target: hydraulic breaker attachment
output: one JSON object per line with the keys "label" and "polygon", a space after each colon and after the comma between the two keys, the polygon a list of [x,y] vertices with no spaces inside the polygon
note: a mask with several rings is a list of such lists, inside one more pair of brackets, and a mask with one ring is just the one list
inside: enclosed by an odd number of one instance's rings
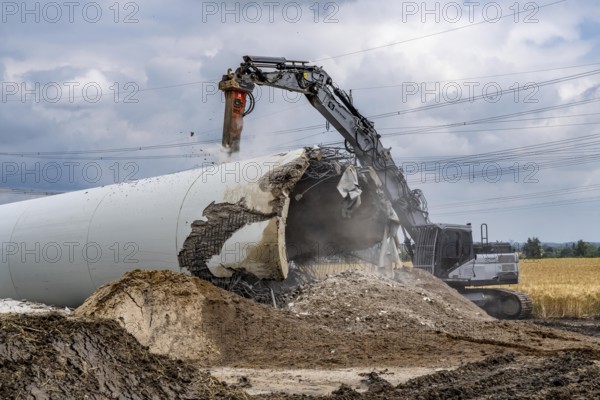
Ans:
{"label": "hydraulic breaker attachment", "polygon": [[[254,84],[243,80],[238,80],[234,74],[229,70],[219,83],[219,89],[223,91],[225,96],[225,106],[223,130],[222,143],[223,148],[229,153],[235,152],[239,152],[241,135],[243,128],[243,117],[252,111],[254,104],[254,99],[252,95]],[[247,99],[249,102],[248,110],[246,110]]]}

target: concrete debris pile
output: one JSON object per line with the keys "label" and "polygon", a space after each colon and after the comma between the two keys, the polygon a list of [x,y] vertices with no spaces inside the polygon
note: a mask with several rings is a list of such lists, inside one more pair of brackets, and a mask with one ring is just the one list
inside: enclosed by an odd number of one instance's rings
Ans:
{"label": "concrete debris pile", "polygon": [[411,268],[395,269],[394,280],[382,276],[360,271],[346,271],[323,280],[304,287],[293,301],[288,304],[290,311],[308,320],[316,321],[329,326],[336,326],[351,331],[371,331],[409,329],[420,330],[424,328],[441,329],[459,320],[465,322],[481,322],[494,320],[479,308],[465,299],[457,292],[426,272]]}

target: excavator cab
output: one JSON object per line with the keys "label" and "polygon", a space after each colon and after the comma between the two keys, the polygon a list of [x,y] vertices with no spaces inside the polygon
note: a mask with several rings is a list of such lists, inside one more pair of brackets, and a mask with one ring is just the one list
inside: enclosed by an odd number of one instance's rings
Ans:
{"label": "excavator cab", "polygon": [[441,278],[448,277],[449,272],[458,267],[474,259],[472,233],[470,225],[460,225],[435,223],[437,224],[429,224],[413,227],[413,239],[415,242],[415,248],[413,260],[414,267],[428,271]]}

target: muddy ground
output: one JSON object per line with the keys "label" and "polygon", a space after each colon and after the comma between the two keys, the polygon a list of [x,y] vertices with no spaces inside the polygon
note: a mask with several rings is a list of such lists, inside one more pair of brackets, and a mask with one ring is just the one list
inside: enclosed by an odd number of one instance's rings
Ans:
{"label": "muddy ground", "polygon": [[532,319],[531,322],[541,326],[551,327],[559,329],[583,334],[596,337],[600,337],[600,317],[596,317],[592,318],[560,318],[538,319]]}
{"label": "muddy ground", "polygon": [[152,354],[114,321],[107,320],[89,321],[70,318],[56,313],[43,315],[0,315],[0,399],[105,399],[112,398],[135,399],[150,399],[245,398],[244,394],[227,387],[206,373],[199,371],[194,365],[164,356]]}
{"label": "muddy ground", "polygon": [[496,321],[430,275],[418,270],[400,269],[393,279],[361,272],[346,272],[299,289],[286,307],[278,309],[241,298],[199,279],[164,271],[135,271],[100,289],[70,316],[1,316],[0,345],[0,398],[15,398],[103,398],[250,398],[288,399],[307,395],[337,399],[390,398],[600,398],[600,353],[599,320]]}

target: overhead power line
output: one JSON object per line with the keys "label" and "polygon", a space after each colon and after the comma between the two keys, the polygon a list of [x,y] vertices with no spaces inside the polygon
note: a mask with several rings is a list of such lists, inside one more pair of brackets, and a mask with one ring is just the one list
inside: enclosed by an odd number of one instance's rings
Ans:
{"label": "overhead power line", "polygon": [[548,207],[571,206],[576,204],[595,203],[600,202],[600,196],[596,197],[593,197],[577,199],[561,200],[549,202],[541,202],[532,204],[511,206],[491,207],[476,209],[468,208],[470,209],[462,211],[444,212],[435,214],[436,217],[442,216],[469,215],[475,214],[503,212],[510,211],[532,209],[536,209]]}
{"label": "overhead power line", "polygon": [[[369,116],[370,119],[377,119],[403,115],[411,113],[464,103],[491,97],[489,93],[485,93],[476,96],[460,98],[456,101],[434,103],[414,108],[383,113]],[[544,81],[535,84],[534,86],[539,88],[540,87],[551,85],[594,75],[600,74],[600,69],[596,69],[585,72]],[[503,96],[503,95],[529,89],[533,85],[526,85],[499,91],[491,94],[495,96]]]}
{"label": "overhead power line", "polygon": [[[568,66],[543,69],[497,74],[492,75],[480,76],[461,78],[449,79],[438,81],[423,81],[422,83],[428,84],[433,83],[446,83],[464,81],[478,79],[485,79],[528,74],[533,73],[546,72],[587,67],[600,65],[600,61],[599,63],[592,63]],[[401,82],[403,83],[386,85],[351,88],[354,91],[378,89],[395,88],[405,86],[407,82]]]}
{"label": "overhead power line", "polygon": [[[490,22],[485,19],[481,21],[472,23],[466,25],[445,30],[404,40],[394,42],[383,45],[362,49],[350,52],[322,58],[313,61],[317,62],[335,59],[368,52],[381,49],[408,43],[449,33],[470,28],[476,26]],[[540,9],[556,5],[567,1],[565,0],[558,0],[558,1],[536,6]],[[529,10],[520,10],[512,14],[504,15],[498,18],[498,20],[519,15],[525,12],[529,12]]]}
{"label": "overhead power line", "polygon": [[558,189],[547,191],[522,194],[507,196],[501,196],[489,198],[441,204],[434,207],[436,210],[452,208],[472,207],[478,205],[496,203],[503,203],[514,201],[518,201],[542,198],[547,197],[553,197],[563,195],[568,195],[592,192],[600,190],[600,185],[589,185],[584,186]]}

